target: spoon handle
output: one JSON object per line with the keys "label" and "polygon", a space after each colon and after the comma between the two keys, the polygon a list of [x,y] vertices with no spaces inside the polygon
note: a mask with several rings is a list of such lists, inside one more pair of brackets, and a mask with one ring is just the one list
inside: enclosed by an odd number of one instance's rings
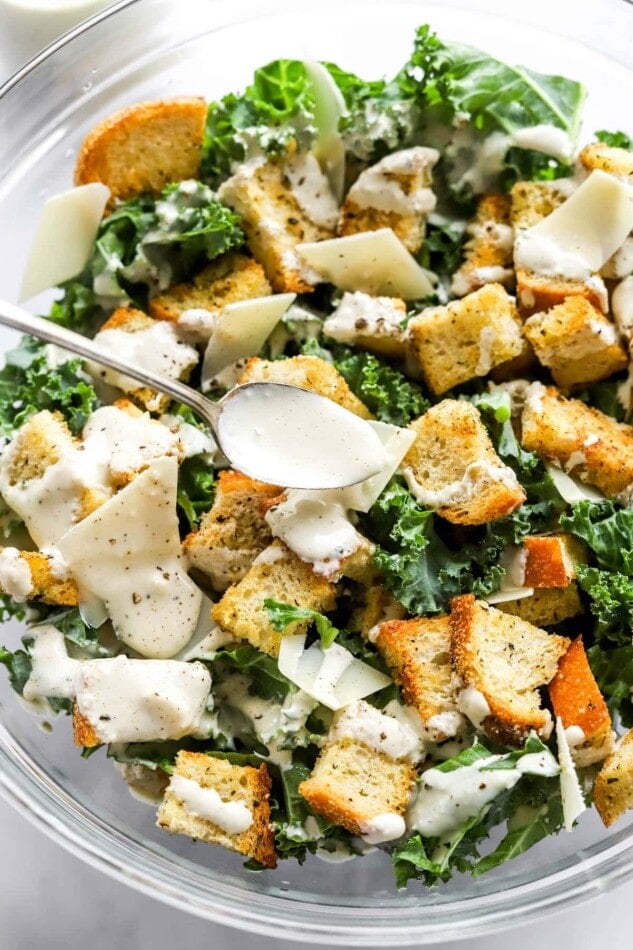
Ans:
{"label": "spoon handle", "polygon": [[0,300],[0,323],[7,326],[63,348],[119,372],[188,406],[215,431],[220,409],[215,404],[182,382],[170,379],[142,368],[103,349],[93,341],[77,333],[43,318],[36,316],[13,304]]}

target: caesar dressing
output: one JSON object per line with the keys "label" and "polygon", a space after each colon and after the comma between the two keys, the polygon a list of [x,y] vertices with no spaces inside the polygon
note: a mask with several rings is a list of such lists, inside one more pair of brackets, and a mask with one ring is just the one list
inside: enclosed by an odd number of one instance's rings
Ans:
{"label": "caesar dressing", "polygon": [[322,172],[318,162],[314,155],[310,153],[303,153],[295,156],[287,161],[284,165],[284,173],[290,183],[290,189],[298,204],[305,216],[316,225],[331,231],[335,229],[338,218],[338,206],[326,175]]}
{"label": "caesar dressing", "polygon": [[171,777],[168,789],[182,804],[185,810],[189,815],[209,821],[227,833],[233,835],[245,832],[253,824],[253,816],[245,802],[232,799],[228,801],[223,800],[215,789],[201,786],[196,782],[181,775],[176,774]]}
{"label": "caesar dressing", "polygon": [[457,697],[457,704],[458,708],[467,718],[477,730],[481,730],[485,719],[490,715],[491,710],[485,696],[478,690],[472,686],[468,686],[460,691]]}
{"label": "caesar dressing", "polygon": [[35,629],[33,633],[34,641],[30,651],[32,668],[29,677],[24,686],[23,695],[27,701],[50,698],[74,698],[76,691],[76,678],[81,665],[80,661],[70,658],[67,652],[64,637],[53,625],[45,625]]}
{"label": "caesar dressing", "polygon": [[412,763],[419,762],[421,757],[419,736],[407,724],[381,712],[364,701],[360,700],[346,706],[337,713],[328,735],[328,741],[336,741],[347,738],[360,743],[395,760],[405,760]]}
{"label": "caesar dressing", "polygon": [[344,293],[341,301],[337,308],[323,323],[323,332],[339,342],[353,344],[361,337],[383,338],[388,337],[399,343],[405,339],[402,323],[406,315],[406,309],[402,301],[389,297],[373,297],[360,291],[353,293]]}
{"label": "caesar dressing", "polygon": [[[362,208],[370,208],[387,213],[406,216],[413,215],[424,215],[434,211],[436,204],[436,197],[429,185],[431,181],[431,170],[439,159],[439,152],[433,148],[416,147],[406,150],[394,152],[361,173],[348,192],[346,200]],[[412,188],[413,180],[419,176],[424,182],[424,186],[416,189]]]}
{"label": "caesar dressing", "polygon": [[481,490],[482,486],[489,482],[497,482],[505,485],[514,491],[520,487],[514,471],[501,463],[495,464],[486,460],[482,461],[478,460],[469,464],[460,479],[450,483],[439,489],[426,489],[417,481],[411,468],[405,468],[403,473],[409,489],[416,499],[424,506],[435,509],[466,502]]}
{"label": "caesar dressing", "polygon": [[404,835],[406,831],[406,824],[403,817],[395,813],[383,813],[367,821],[361,822],[360,827],[361,837],[366,843],[374,845],[398,839]]}
{"label": "caesar dressing", "polygon": [[17,602],[25,602],[33,590],[33,585],[31,571],[27,560],[22,557],[18,549],[12,547],[0,548],[0,586],[5,593],[9,595]]}

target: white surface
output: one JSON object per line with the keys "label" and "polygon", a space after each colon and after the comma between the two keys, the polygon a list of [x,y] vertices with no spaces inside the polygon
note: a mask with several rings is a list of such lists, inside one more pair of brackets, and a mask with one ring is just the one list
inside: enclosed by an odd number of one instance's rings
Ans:
{"label": "white surface", "polygon": [[[199,946],[222,950],[272,950],[280,945],[284,933],[279,933],[279,940],[239,933],[186,915],[136,893],[87,866],[46,838],[0,799],[0,950],[108,950],[173,950],[175,945],[186,950]],[[633,881],[613,892],[542,922],[519,928],[487,938],[443,944],[444,950],[505,950],[510,947],[514,950],[557,950],[562,946],[575,950],[602,950],[606,947],[630,947],[633,922]],[[624,60],[630,53],[630,37],[609,30],[609,9],[619,4],[601,0],[600,13],[592,23],[593,41],[611,49],[614,56]],[[532,0],[529,11],[521,10],[525,20],[547,22],[547,0]],[[16,67],[0,44],[0,82]],[[565,0],[573,12],[572,0]]]}

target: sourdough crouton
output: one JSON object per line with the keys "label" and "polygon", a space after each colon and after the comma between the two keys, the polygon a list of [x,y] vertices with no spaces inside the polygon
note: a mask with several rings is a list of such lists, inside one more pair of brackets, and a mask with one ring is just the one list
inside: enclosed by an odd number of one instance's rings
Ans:
{"label": "sourdough crouton", "polygon": [[260,262],[275,292],[310,292],[322,278],[303,264],[296,251],[297,244],[322,240],[333,237],[338,213],[337,205],[326,177],[322,172],[315,157],[310,153],[296,154],[291,151],[288,155],[267,159],[256,159],[240,166],[237,172],[220,186],[218,196],[222,202],[242,216],[241,224],[247,237],[248,246],[256,260]]}
{"label": "sourdough crouton", "polygon": [[[277,863],[273,831],[271,826],[269,801],[271,782],[265,763],[258,768],[232,764],[227,761],[200,753],[179,751],[174,771],[157,814],[157,825],[172,833],[181,834],[235,851],[256,861],[267,868],[275,868]],[[216,821],[200,813],[206,804]],[[234,831],[235,824],[247,825],[244,830]]]}
{"label": "sourdough crouton", "polygon": [[87,748],[92,748],[100,746],[102,742],[91,723],[81,712],[76,702],[73,705],[72,717],[73,739],[76,746]]}
{"label": "sourdough crouton", "polygon": [[596,778],[593,791],[593,802],[605,826],[609,827],[628,810],[633,807],[633,728],[618,741],[615,751],[608,756]]}
{"label": "sourdough crouton", "polygon": [[601,142],[595,142],[584,147],[578,157],[580,163],[589,173],[596,169],[619,176],[633,177],[633,150],[610,146]]}
{"label": "sourdough crouton", "polygon": [[111,189],[111,207],[116,199],[125,200],[143,192],[160,193],[168,183],[197,177],[198,173],[207,107],[204,99],[184,97],[138,103],[115,113],[104,120],[91,131],[81,146],[74,174],[74,185],[81,185],[91,182],[101,182]]}
{"label": "sourdough crouton", "polygon": [[539,383],[533,383],[528,390],[522,417],[521,445],[527,450],[536,452],[542,459],[560,464],[565,471],[596,487],[609,497],[625,496],[633,483],[633,427],[622,423],[578,400],[565,398],[555,387],[545,387]]}
{"label": "sourdough crouton", "polygon": [[[167,322],[153,319],[141,311],[126,307],[120,307],[114,311],[95,336],[95,342],[102,347],[154,371],[173,379],[186,380],[199,360],[197,350],[179,338],[173,326]],[[148,387],[139,387],[136,382],[115,371],[98,364],[87,363],[90,373],[128,393],[132,399],[138,402],[149,411],[164,412],[170,403],[170,397],[159,393]]]}
{"label": "sourdough crouton", "polygon": [[44,410],[31,416],[16,432],[11,443],[11,452],[4,461],[9,463],[3,466],[6,470],[6,478],[10,486],[42,478],[48,467],[57,464],[64,455],[73,450],[76,443],[61,413]]}
{"label": "sourdough crouton", "polygon": [[532,729],[546,738],[551,733],[552,723],[550,712],[541,707],[539,688],[549,683],[556,673],[559,661],[569,646],[568,638],[548,633],[522,620],[495,609],[467,594],[453,599],[451,603],[451,655],[455,670],[465,687],[471,687],[481,693],[490,711],[481,724],[490,741],[520,745]]}
{"label": "sourdough crouton", "polygon": [[463,249],[465,260],[453,276],[450,290],[455,296],[462,297],[489,283],[497,283],[509,288],[514,284],[513,253],[514,232],[510,222],[510,196],[503,194],[491,194],[481,197],[478,202],[475,215],[466,228],[467,239]]}
{"label": "sourdough crouton", "polygon": [[245,370],[239,380],[239,384],[262,381],[288,384],[311,391],[326,397],[359,417],[366,419],[373,418],[367,408],[351,391],[343,376],[329,363],[319,357],[309,356],[296,356],[289,359],[269,361],[254,357],[248,360]]}
{"label": "sourdough crouton", "polygon": [[441,741],[456,734],[465,724],[463,717],[458,710],[453,672],[451,662],[451,628],[448,616],[389,621],[380,625],[375,642],[401,689],[405,702],[416,708],[432,741]]}
{"label": "sourdough crouton", "polygon": [[486,376],[492,368],[521,354],[524,347],[521,325],[513,299],[499,283],[491,283],[457,301],[453,301],[444,306],[430,307],[411,319],[407,327],[412,357],[421,370],[427,383],[435,394],[441,394],[462,383],[479,376]]}
{"label": "sourdough crouton", "polygon": [[36,551],[20,551],[11,547],[0,548],[0,592],[10,595],[18,602],[26,600],[40,600],[48,604],[64,606],[78,606],[79,598],[76,582],[70,577],[66,576],[60,577],[54,573],[55,565],[51,556]]}
{"label": "sourdough crouton", "polygon": [[364,588],[361,594],[361,603],[353,610],[351,620],[351,629],[373,643],[378,634],[381,624],[390,620],[400,620],[406,616],[406,609],[398,602],[387,588],[375,583]]}
{"label": "sourdough crouton", "polygon": [[556,674],[550,683],[548,689],[555,716],[560,718],[565,729],[581,730],[582,735],[570,736],[570,750],[576,764],[583,767],[602,760],[614,750],[614,735],[609,711],[591,670],[581,637],[571,643],[561,660]]}
{"label": "sourdough crouton", "polygon": [[338,229],[339,236],[343,236],[390,227],[409,251],[415,254],[420,248],[424,239],[426,216],[435,209],[436,199],[432,189],[432,170],[439,158],[439,153],[434,149],[419,146],[390,154],[361,173],[348,192],[341,210]]}
{"label": "sourdough crouton", "polygon": [[210,579],[213,589],[221,592],[244,577],[259,553],[271,543],[272,535],[263,517],[262,503],[277,496],[280,490],[277,486],[259,482],[233,470],[224,470],[219,473],[212,507],[203,517],[199,527],[185,538],[183,546],[191,565]]}
{"label": "sourdough crouton", "polygon": [[524,230],[534,226],[550,214],[564,202],[572,193],[575,187],[573,181],[569,179],[559,179],[550,182],[536,181],[518,181],[512,188],[510,194],[510,222],[516,231]]}
{"label": "sourdough crouton", "polygon": [[258,649],[272,656],[277,656],[283,636],[304,633],[309,625],[309,621],[298,621],[288,626],[283,633],[275,630],[268,617],[264,602],[267,598],[326,613],[334,608],[336,600],[336,589],[333,583],[318,575],[279,541],[275,541],[261,553],[241,580],[227,590],[212,610],[212,617],[221,628],[229,633],[237,640],[247,640]]}
{"label": "sourdough crouton", "polygon": [[627,353],[619,342],[616,327],[583,296],[572,296],[545,313],[535,313],[524,323],[524,332],[531,344],[540,363],[549,368],[556,383],[564,389],[585,385],[604,379],[626,368],[628,364]]}
{"label": "sourdough crouton", "polygon": [[501,602],[495,605],[502,612],[515,616],[537,627],[545,627],[553,626],[565,620],[583,613],[583,607],[579,592],[578,585],[573,581],[565,587],[535,588],[533,594],[529,596]]}
{"label": "sourdough crouton", "polygon": [[187,333],[200,342],[206,342],[211,332],[194,332],[180,320],[187,310],[204,310],[211,314],[218,314],[226,305],[243,300],[268,296],[272,291],[261,265],[251,258],[239,253],[230,253],[221,256],[208,264],[193,278],[192,282],[172,286],[166,292],[151,299],[149,303],[149,312],[152,317],[179,323]]}
{"label": "sourdough crouton", "polygon": [[435,509],[439,515],[455,524],[482,524],[508,515],[524,502],[525,494],[513,471],[503,464],[494,449],[476,408],[466,401],[446,399],[434,406],[408,426],[416,432],[416,438],[401,464],[410,490],[422,504]]}
{"label": "sourdough crouton", "polygon": [[564,587],[568,586],[576,575],[576,564],[586,562],[586,551],[581,542],[570,534],[554,534],[539,536],[527,536],[520,546],[508,548],[504,553],[502,560],[508,576],[512,583],[519,587],[543,588]]}
{"label": "sourdough crouton", "polygon": [[339,342],[356,346],[362,349],[388,358],[403,359],[407,352],[406,334],[402,327],[402,323],[406,315],[406,305],[402,299],[387,297],[373,297],[362,292],[344,293],[338,308],[323,323],[323,332]]}

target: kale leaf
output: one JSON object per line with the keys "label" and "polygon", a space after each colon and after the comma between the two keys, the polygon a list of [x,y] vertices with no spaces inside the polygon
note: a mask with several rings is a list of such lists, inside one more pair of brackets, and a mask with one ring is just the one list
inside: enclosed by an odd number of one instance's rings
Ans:
{"label": "kale leaf", "polygon": [[633,139],[628,135],[622,131],[616,131],[600,130],[595,133],[596,140],[609,146],[629,150],[633,148]]}
{"label": "kale leaf", "polygon": [[345,379],[353,393],[363,402],[378,420],[400,426],[406,426],[409,421],[422,415],[429,408],[429,403],[420,385],[410,380],[399,371],[372,354],[352,350],[346,347],[337,347],[335,351],[335,367]]}
{"label": "kale leaf", "polygon": [[599,567],[629,575],[633,574],[633,509],[620,507],[613,501],[598,502],[582,501],[573,506],[571,514],[561,516],[560,521],[561,527],[578,537],[592,550]]}
{"label": "kale leaf", "polygon": [[274,658],[261,652],[251,645],[245,644],[230,650],[221,650],[216,653],[212,664],[221,663],[236,671],[244,672],[251,679],[251,689],[252,693],[261,697],[282,704],[288,695],[296,690],[295,686],[281,673]]}
{"label": "kale leaf", "polygon": [[596,640],[608,640],[619,645],[630,644],[633,627],[633,580],[625,575],[584,565],[576,565],[577,580],[582,590],[588,595],[590,602],[590,610],[594,620],[593,634]]}
{"label": "kale leaf", "polygon": [[274,599],[266,598],[264,603],[270,622],[275,630],[283,633],[290,624],[300,621],[308,620],[314,623],[323,649],[327,649],[334,641],[340,632],[325,615],[314,610],[280,602]]}
{"label": "kale leaf", "polygon": [[0,664],[4,665],[7,669],[10,683],[13,689],[21,695],[23,692],[24,686],[31,673],[32,665],[29,653],[23,650],[10,651],[5,648],[0,646]]}
{"label": "kale leaf", "polygon": [[195,529],[203,516],[212,506],[214,495],[214,470],[202,455],[196,455],[184,459],[179,468],[178,478],[177,503],[188,523],[190,530]]}

